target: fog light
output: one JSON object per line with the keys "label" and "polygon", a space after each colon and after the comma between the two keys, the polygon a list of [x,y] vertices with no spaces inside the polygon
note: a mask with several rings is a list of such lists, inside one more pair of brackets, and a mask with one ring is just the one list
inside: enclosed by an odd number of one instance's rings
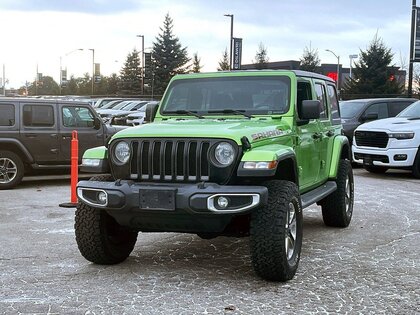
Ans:
{"label": "fog light", "polygon": [[394,161],[403,161],[407,160],[407,155],[405,154],[397,154],[395,155],[394,156]]}
{"label": "fog light", "polygon": [[217,199],[217,201],[218,207],[222,209],[226,209],[228,207],[229,203],[228,199],[225,197],[222,196]]}
{"label": "fog light", "polygon": [[98,200],[100,204],[105,205],[107,202],[107,194],[105,192],[101,191],[99,191],[97,197]]}

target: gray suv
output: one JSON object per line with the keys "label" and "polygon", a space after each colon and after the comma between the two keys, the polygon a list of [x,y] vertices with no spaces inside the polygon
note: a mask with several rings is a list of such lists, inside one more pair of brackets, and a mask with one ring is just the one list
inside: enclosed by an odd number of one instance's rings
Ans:
{"label": "gray suv", "polygon": [[413,98],[373,98],[369,99],[358,99],[340,102],[339,105],[342,122],[343,130],[351,145],[354,131],[358,126],[366,122],[385,118],[394,117],[411,104],[418,100]]}
{"label": "gray suv", "polygon": [[86,149],[106,144],[111,135],[125,127],[106,126],[87,102],[44,99],[14,98],[0,98],[0,189],[9,189],[19,184],[25,174],[33,170],[69,169],[71,160],[70,151],[71,136],[74,129],[78,132],[79,148],[79,163]]}

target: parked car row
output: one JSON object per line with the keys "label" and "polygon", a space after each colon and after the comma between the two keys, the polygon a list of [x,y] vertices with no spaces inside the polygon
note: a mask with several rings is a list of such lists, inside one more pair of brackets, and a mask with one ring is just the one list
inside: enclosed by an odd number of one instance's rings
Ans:
{"label": "parked car row", "polygon": [[389,99],[370,99],[346,101],[340,103],[340,109],[344,133],[352,144],[352,148],[353,162],[360,164],[368,171],[374,173],[384,173],[391,168],[411,170],[415,178],[420,178],[420,101],[413,99]]}
{"label": "parked car row", "polygon": [[100,99],[95,103],[94,108],[100,116],[105,123],[116,125],[134,126],[142,124],[144,121],[146,105],[150,103],[158,103],[158,101],[151,100],[133,99],[122,99],[110,98],[108,99]]}

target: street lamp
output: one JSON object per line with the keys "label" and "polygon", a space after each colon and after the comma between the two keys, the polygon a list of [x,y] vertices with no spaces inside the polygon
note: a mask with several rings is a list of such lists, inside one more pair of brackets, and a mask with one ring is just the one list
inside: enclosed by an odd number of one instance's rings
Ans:
{"label": "street lamp", "polygon": [[337,74],[336,87],[338,92],[339,90],[339,83],[340,75],[339,70],[340,60],[340,56],[338,56],[332,51],[328,49],[326,49],[326,51],[332,53],[337,59]]}
{"label": "street lamp", "polygon": [[230,17],[231,21],[231,25],[230,42],[230,62],[229,67],[231,71],[232,69],[232,63],[233,47],[233,25],[234,15],[232,14],[224,14],[225,17]]}
{"label": "street lamp", "polygon": [[[62,56],[60,56],[60,77],[59,75],[60,81],[60,87],[59,85],[60,95],[61,95],[62,78]],[[78,48],[80,49],[75,49],[71,51],[64,54],[65,57],[73,53],[74,52],[78,51],[82,51],[84,49]]]}
{"label": "street lamp", "polygon": [[87,49],[91,51],[92,51],[92,97],[94,94],[94,84],[95,68],[94,49]]}
{"label": "street lamp", "polygon": [[137,37],[141,37],[142,39],[142,49],[141,53],[142,69],[142,73],[141,78],[142,76],[142,80],[141,91],[143,97],[144,95],[144,77],[145,79],[144,72],[145,68],[144,59],[144,35],[136,35]]}
{"label": "street lamp", "polygon": [[356,54],[351,54],[350,56],[349,54],[350,64],[350,70],[349,77],[352,78],[352,65],[353,59],[357,59],[358,57],[358,55]]}

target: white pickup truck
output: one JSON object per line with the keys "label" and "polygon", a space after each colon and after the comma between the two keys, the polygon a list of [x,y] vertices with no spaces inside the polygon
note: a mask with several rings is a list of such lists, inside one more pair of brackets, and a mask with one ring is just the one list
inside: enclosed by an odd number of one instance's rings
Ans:
{"label": "white pickup truck", "polygon": [[354,162],[362,164],[365,169],[373,173],[384,173],[390,168],[410,169],[416,178],[420,178],[420,100],[409,106],[394,118],[383,119],[363,124],[355,130],[352,148]]}

